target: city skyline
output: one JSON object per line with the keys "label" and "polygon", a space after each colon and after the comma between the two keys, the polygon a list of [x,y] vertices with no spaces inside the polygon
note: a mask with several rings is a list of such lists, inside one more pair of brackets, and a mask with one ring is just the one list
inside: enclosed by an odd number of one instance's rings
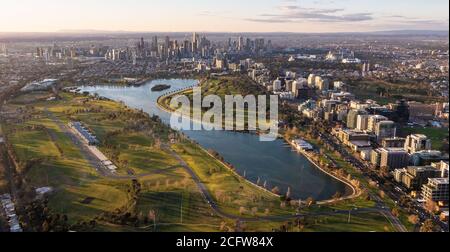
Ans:
{"label": "city skyline", "polygon": [[324,0],[283,0],[239,1],[233,0],[225,2],[198,0],[189,2],[176,0],[168,2],[158,0],[149,2],[130,0],[125,3],[119,0],[90,2],[82,0],[71,3],[62,3],[54,0],[36,1],[25,0],[15,1],[6,0],[2,5],[4,11],[0,17],[0,32],[50,32],[73,31],[116,31],[139,32],[186,32],[195,30],[205,32],[349,32],[363,32],[393,30],[448,30],[448,1],[440,0],[424,1],[369,1],[342,0],[338,1]]}

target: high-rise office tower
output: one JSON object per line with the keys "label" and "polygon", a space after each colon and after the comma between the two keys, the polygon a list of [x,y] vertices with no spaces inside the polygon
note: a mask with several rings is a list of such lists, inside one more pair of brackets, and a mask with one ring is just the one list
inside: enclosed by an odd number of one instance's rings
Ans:
{"label": "high-rise office tower", "polygon": [[0,53],[4,55],[8,55],[8,52],[6,44],[1,44],[0,49]]}
{"label": "high-rise office tower", "polygon": [[168,49],[170,48],[170,40],[169,36],[166,36],[165,39],[165,48]]}
{"label": "high-rise office tower", "polygon": [[151,43],[152,51],[157,51],[158,49],[158,37],[156,36],[155,35],[152,39],[152,45]]}
{"label": "high-rise office tower", "polygon": [[192,51],[193,53],[197,53],[198,52],[199,42],[200,42],[199,39],[199,35],[195,32],[193,33],[192,44]]}
{"label": "high-rise office tower", "polygon": [[183,46],[183,51],[184,49],[183,53],[185,57],[188,57],[189,56],[189,52],[190,44],[189,40],[185,40]]}
{"label": "high-rise office tower", "polygon": [[241,35],[238,39],[238,49],[239,51],[243,51],[244,49],[244,39]]}
{"label": "high-rise office tower", "polygon": [[143,50],[145,47],[145,42],[143,37],[141,37],[140,44],[140,48]]}

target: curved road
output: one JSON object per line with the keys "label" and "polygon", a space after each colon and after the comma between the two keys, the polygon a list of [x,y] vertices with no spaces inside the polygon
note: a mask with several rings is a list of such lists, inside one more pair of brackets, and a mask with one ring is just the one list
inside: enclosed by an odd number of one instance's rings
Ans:
{"label": "curved road", "polygon": [[[167,146],[163,146],[171,155],[177,159],[180,164],[163,169],[148,173],[136,175],[124,176],[117,175],[112,173],[102,165],[98,159],[92,154],[84,143],[58,118],[51,112],[45,109],[46,113],[51,120],[56,123],[63,133],[71,139],[75,146],[79,148],[81,154],[101,176],[108,178],[121,180],[136,179],[158,174],[164,173],[172,169],[178,168],[182,168],[189,174],[196,184],[200,192],[211,208],[218,216],[225,218],[249,222],[264,221],[285,221],[300,217],[311,216],[324,216],[339,215],[353,213],[381,213],[390,220],[399,219],[395,218],[388,218],[389,217],[393,217],[391,212],[385,209],[379,204],[373,208],[369,208],[349,210],[340,210],[336,211],[301,214],[297,214],[281,216],[251,217],[246,217],[238,216],[224,212],[217,204],[205,185],[189,165],[183,160],[181,156]],[[391,222],[391,223],[399,232],[406,232],[406,230],[401,223]]]}

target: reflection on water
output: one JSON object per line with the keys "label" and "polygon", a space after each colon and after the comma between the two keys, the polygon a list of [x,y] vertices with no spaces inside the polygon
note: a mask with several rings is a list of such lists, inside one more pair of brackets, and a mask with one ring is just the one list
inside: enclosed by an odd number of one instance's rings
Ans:
{"label": "reflection on water", "polygon": [[[259,137],[255,135],[223,131],[185,131],[184,133],[207,149],[214,149],[228,162],[232,164],[240,174],[245,174],[248,179],[254,182],[260,179],[261,183],[266,181],[269,188],[278,186],[283,193],[290,187],[294,198],[304,199],[311,197],[317,200],[324,200],[329,199],[337,192],[345,193],[349,190],[344,184],[325,174],[315,167],[303,156],[295,152],[281,140],[270,142],[260,142]],[[158,109],[156,102],[159,96],[168,92],[197,84],[196,80],[171,79],[169,80],[155,80],[138,87],[110,86],[86,86],[81,89],[114,100],[124,102],[127,106],[143,110],[152,115],[159,115],[164,122],[168,123],[170,118],[169,114]],[[152,92],[150,88],[160,84],[169,84],[171,88],[162,92]]]}

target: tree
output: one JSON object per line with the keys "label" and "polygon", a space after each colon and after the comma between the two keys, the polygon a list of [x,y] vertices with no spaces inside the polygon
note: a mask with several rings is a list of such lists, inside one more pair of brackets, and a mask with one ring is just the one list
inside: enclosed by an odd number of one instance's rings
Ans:
{"label": "tree", "polygon": [[383,97],[387,92],[386,88],[382,87],[377,87],[376,92],[380,95],[378,96]]}
{"label": "tree", "polygon": [[245,228],[245,223],[244,223],[238,219],[237,221],[236,219],[234,231],[237,232],[244,232],[246,227]]}
{"label": "tree", "polygon": [[427,200],[427,202],[425,204],[425,208],[428,212],[433,213],[437,210],[436,209],[437,206],[435,202],[431,200]]}
{"label": "tree", "polygon": [[400,213],[398,208],[393,208],[392,211],[391,210],[393,216],[398,217]]}
{"label": "tree", "polygon": [[416,215],[410,215],[408,218],[408,220],[411,224],[416,225],[419,223],[419,217]]}
{"label": "tree", "polygon": [[258,211],[258,208],[257,207],[253,207],[251,210],[253,216],[257,216],[256,215]]}
{"label": "tree", "polygon": [[336,194],[334,194],[333,199],[335,200],[339,200],[342,196],[342,194],[340,192],[336,192]]}
{"label": "tree", "polygon": [[220,225],[220,231],[222,231],[222,232],[227,230],[227,223],[223,221],[222,221]]}
{"label": "tree", "polygon": [[427,220],[426,220],[422,226],[421,225],[420,232],[434,232],[435,228],[433,221],[434,220],[429,219]]}
{"label": "tree", "polygon": [[309,208],[310,207],[315,204],[315,202],[314,198],[310,197],[306,200],[306,204]]}
{"label": "tree", "polygon": [[239,210],[240,215],[244,215],[247,211],[245,207],[241,206]]}
{"label": "tree", "polygon": [[288,200],[288,202],[291,198],[292,192],[291,194],[291,189],[289,186],[286,194],[286,200]]}
{"label": "tree", "polygon": [[279,195],[280,193],[280,191],[278,187],[277,186],[272,189],[272,193]]}
{"label": "tree", "polygon": [[156,224],[157,214],[155,210],[149,210],[148,217],[148,219],[153,220],[154,227],[154,231],[156,231]]}
{"label": "tree", "polygon": [[50,230],[50,226],[47,220],[45,220],[42,225],[42,232],[49,232]]}

